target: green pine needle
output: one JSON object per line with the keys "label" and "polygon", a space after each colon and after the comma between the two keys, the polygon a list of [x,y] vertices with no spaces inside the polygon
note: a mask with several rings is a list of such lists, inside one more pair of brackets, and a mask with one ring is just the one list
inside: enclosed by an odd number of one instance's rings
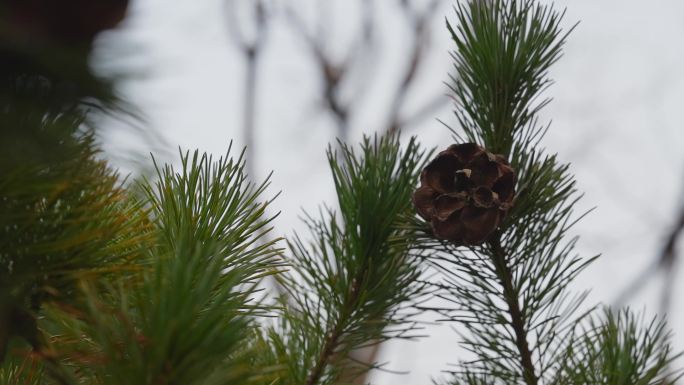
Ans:
{"label": "green pine needle", "polygon": [[308,242],[296,235],[290,242],[292,274],[279,277],[286,292],[283,317],[271,331],[273,356],[288,368],[278,384],[331,384],[338,380],[347,381],[375,365],[352,361],[349,355],[353,350],[392,338],[411,338],[415,328],[410,303],[419,299],[427,288],[418,280],[423,270],[410,251],[415,238],[405,224],[408,213],[412,210],[410,200],[414,184],[425,158],[414,138],[402,150],[396,137],[365,138],[358,153],[350,147],[341,143],[341,153],[327,152],[338,197],[339,214],[330,209],[321,210],[321,219],[307,218],[312,237]]}

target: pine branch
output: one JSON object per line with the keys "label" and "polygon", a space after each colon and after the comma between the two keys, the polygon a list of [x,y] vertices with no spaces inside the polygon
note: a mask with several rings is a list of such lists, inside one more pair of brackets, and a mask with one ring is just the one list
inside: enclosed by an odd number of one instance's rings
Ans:
{"label": "pine branch", "polygon": [[617,384],[621,385],[642,384],[674,384],[684,373],[680,370],[669,371],[668,366],[682,354],[674,354],[670,344],[671,334],[663,321],[656,318],[647,321],[643,314],[635,314],[628,309],[617,311],[606,308],[599,314],[594,314],[582,324],[577,326],[573,333],[575,341],[567,346],[565,359],[559,367],[559,372],[553,383],[561,385],[602,384]]}
{"label": "pine branch", "polygon": [[306,383],[308,385],[313,385],[319,382],[325,367],[330,364],[330,361],[335,351],[340,344],[344,329],[354,308],[358,306],[359,295],[361,290],[361,279],[369,272],[360,270],[359,274],[353,281],[350,294],[343,306],[342,316],[338,319],[333,329],[324,334],[328,336],[314,367],[311,370]]}
{"label": "pine branch", "polygon": [[[583,260],[571,254],[574,240],[562,245],[564,236],[575,221],[570,219],[575,198],[574,183],[565,166],[558,164],[554,156],[544,156],[536,147],[546,128],[537,124],[536,114],[548,101],[539,99],[539,94],[551,83],[546,77],[548,69],[558,58],[566,36],[558,29],[561,16],[547,6],[539,5],[532,1],[498,0],[485,2],[472,0],[456,7],[458,26],[447,25],[457,48],[453,55],[457,77],[452,88],[457,104],[456,114],[463,134],[453,130],[456,140],[479,143],[489,151],[507,158],[517,175],[517,191],[513,205],[495,233],[486,242],[487,246],[474,246],[464,251],[453,245],[425,241],[424,249],[441,249],[450,255],[432,257],[434,265],[444,272],[447,291],[443,296],[457,303],[457,308],[443,313],[462,323],[471,333],[464,338],[465,346],[475,354],[475,361],[463,363],[463,373],[479,374],[507,383],[537,384],[549,376],[560,355],[556,348],[569,340],[564,324],[575,322],[571,312],[579,306],[579,301],[567,301],[567,284],[593,259]],[[481,378],[466,376],[471,382]]]}
{"label": "pine branch", "polygon": [[244,155],[235,160],[228,155],[215,161],[208,155],[181,153],[182,169],[176,172],[170,165],[159,169],[159,181],[154,185],[148,182],[144,185],[154,229],[154,242],[146,247],[149,264],[134,274],[105,282],[84,278],[76,295],[82,302],[74,309],[56,306],[49,309],[46,328],[57,333],[51,344],[51,356],[59,359],[63,367],[78,369],[71,372],[76,381],[126,385],[154,383],[213,384],[246,383],[251,375],[247,364],[256,353],[252,338],[256,318],[267,312],[268,307],[256,299],[259,281],[281,267],[273,242],[260,243],[259,239],[268,231],[271,218],[263,218],[268,201],[263,203],[258,200],[269,182],[254,185],[246,181]]}
{"label": "pine branch", "polygon": [[[466,327],[463,344],[474,356],[474,360],[461,362],[460,368],[449,381],[455,384],[575,384],[600,383],[633,384],[664,377],[666,363],[673,358],[662,326],[646,325],[642,328],[627,315],[622,323],[608,316],[605,324],[589,324],[579,336],[575,330],[590,313],[576,312],[586,295],[571,296],[567,286],[594,258],[583,259],[572,252],[577,239],[564,240],[575,221],[572,209],[579,198],[568,165],[559,164],[555,156],[544,155],[538,144],[549,126],[538,125],[537,112],[549,102],[538,98],[551,82],[547,76],[548,68],[558,59],[567,34],[562,34],[559,25],[562,15],[531,0],[507,0],[479,1],[471,0],[456,7],[459,26],[447,26],[458,49],[453,54],[457,76],[453,88],[461,131],[453,130],[456,140],[479,143],[489,151],[509,160],[517,176],[516,194],[511,208],[504,211],[505,218],[483,243],[468,241],[467,246],[433,239],[434,221],[425,231],[422,248],[433,252],[430,261],[443,275],[444,281],[439,283],[440,297],[452,301],[456,308],[437,310]],[[630,378],[602,375],[607,368],[618,373],[628,369]],[[426,190],[436,186],[429,185],[435,168],[425,171]],[[465,222],[462,214],[457,225],[480,226],[477,222]],[[604,355],[604,348],[614,350]]]}
{"label": "pine branch", "polygon": [[322,212],[322,219],[307,218],[313,239],[308,245],[297,235],[290,243],[293,273],[280,276],[288,299],[284,304],[283,323],[272,331],[272,351],[285,350],[286,359],[281,356],[277,362],[289,367],[284,384],[331,384],[342,379],[348,381],[374,367],[373,363],[365,364],[354,361],[350,354],[357,349],[379,343],[391,338],[410,338],[415,326],[409,304],[424,295],[426,285],[418,281],[422,270],[409,251],[414,237],[404,224],[405,216],[410,208],[410,193],[423,157],[414,140],[402,152],[395,136],[372,140],[366,138],[361,146],[361,155],[342,143],[341,159],[330,150],[329,159],[338,196],[339,216],[329,208]]}
{"label": "pine branch", "polygon": [[0,269],[0,354],[3,359],[10,337],[21,337],[38,355],[46,346],[36,325],[44,304],[53,301],[74,303],[73,293],[79,279],[85,276],[105,278],[116,272],[134,269],[142,246],[149,241],[150,226],[140,204],[129,196],[116,173],[97,157],[98,150],[94,143],[94,132],[82,128],[85,117],[78,111],[51,113],[43,108],[39,97],[34,105],[15,105],[0,117],[2,136],[0,146],[3,157],[0,168],[0,244],[2,265]]}
{"label": "pine branch", "polygon": [[493,251],[494,263],[500,283],[503,288],[503,296],[508,307],[511,324],[515,333],[516,346],[520,357],[520,363],[523,370],[523,377],[528,385],[536,385],[538,380],[535,374],[535,368],[532,359],[532,352],[529,347],[527,331],[526,327],[527,321],[521,311],[519,303],[519,296],[513,285],[512,271],[507,262],[507,255],[500,242],[499,236],[497,234],[490,242]]}

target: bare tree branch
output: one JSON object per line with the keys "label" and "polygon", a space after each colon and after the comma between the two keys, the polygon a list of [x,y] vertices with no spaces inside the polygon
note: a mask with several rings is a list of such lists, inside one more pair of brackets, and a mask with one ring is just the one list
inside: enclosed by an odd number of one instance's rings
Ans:
{"label": "bare tree branch", "polygon": [[254,5],[254,17],[255,33],[252,39],[247,38],[246,35],[240,28],[236,18],[235,0],[229,0],[228,4],[229,8],[228,16],[231,20],[228,21],[228,27],[230,31],[230,35],[233,39],[245,58],[246,66],[246,73],[244,87],[243,124],[243,137],[244,143],[248,150],[246,153],[246,167],[248,175],[254,178],[254,164],[257,154],[256,144],[254,139],[256,127],[255,122],[257,100],[258,72],[260,59],[265,39],[267,34],[268,24],[265,6],[262,0],[258,0]]}
{"label": "bare tree branch", "polygon": [[674,224],[668,229],[661,248],[651,265],[635,278],[621,293],[616,301],[618,305],[625,303],[629,298],[635,295],[644,288],[649,279],[662,271],[665,275],[665,281],[662,290],[660,308],[660,313],[665,317],[669,312],[671,304],[672,292],[675,281],[675,275],[674,266],[678,256],[677,249],[677,243],[684,233],[684,204],[677,212]]}
{"label": "bare tree branch", "polygon": [[323,98],[327,108],[336,119],[338,137],[344,142],[348,135],[349,107],[341,98],[340,93],[341,84],[345,81],[351,59],[354,55],[347,55],[347,58],[340,63],[336,63],[326,52],[324,48],[325,44],[323,39],[326,34],[324,30],[323,23],[319,23],[319,30],[314,36],[309,32],[305,23],[292,8],[285,8],[285,14],[289,22],[308,45],[315,63],[319,70],[323,84]]}
{"label": "bare tree branch", "polygon": [[429,24],[442,0],[431,0],[426,9],[421,12],[417,11],[411,7],[408,1],[402,0],[400,4],[413,29],[413,43],[407,67],[403,75],[398,89],[394,96],[390,109],[390,119],[387,128],[387,133],[393,133],[400,129],[401,110],[405,102],[409,90],[415,81],[418,70],[423,58],[425,49],[429,40]]}
{"label": "bare tree branch", "polygon": [[664,246],[659,257],[660,264],[666,275],[662,295],[660,308],[661,314],[666,315],[669,313],[671,302],[673,288],[675,281],[675,271],[673,267],[674,266],[678,255],[676,248],[678,240],[684,232],[684,207],[683,205],[679,212],[678,219],[675,224],[670,230],[668,235],[665,241]]}

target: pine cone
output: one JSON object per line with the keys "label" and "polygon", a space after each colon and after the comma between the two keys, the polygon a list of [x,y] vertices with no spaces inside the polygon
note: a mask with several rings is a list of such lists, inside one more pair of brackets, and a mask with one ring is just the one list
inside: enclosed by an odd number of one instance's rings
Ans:
{"label": "pine cone", "polygon": [[494,231],[513,204],[516,173],[503,156],[490,153],[475,143],[466,143],[450,146],[427,165],[421,175],[421,187],[416,190],[413,196],[413,201],[418,214],[431,223],[431,227],[435,237],[464,245],[475,245],[483,243]]}
{"label": "pine cone", "polygon": [[90,44],[98,32],[115,27],[125,16],[129,0],[7,0],[6,10],[9,15],[1,15],[2,22],[8,22],[22,34],[46,38],[62,44]]}

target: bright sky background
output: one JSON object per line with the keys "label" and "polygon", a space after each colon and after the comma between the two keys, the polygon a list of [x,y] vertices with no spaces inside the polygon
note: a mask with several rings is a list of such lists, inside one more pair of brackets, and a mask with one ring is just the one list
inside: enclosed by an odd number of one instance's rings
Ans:
{"label": "bright sky background", "polygon": [[[561,159],[572,162],[580,190],[586,192],[581,207],[596,209],[575,228],[581,236],[578,251],[585,256],[604,255],[577,280],[576,289],[593,289],[589,301],[611,303],[634,276],[651,264],[667,229],[683,202],[684,184],[684,46],[680,45],[684,32],[684,1],[558,0],[557,8],[567,7],[565,27],[582,21],[571,35],[564,56],[551,72],[556,82],[547,93],[555,99],[543,112],[543,120],[554,120],[544,143],[550,152],[558,152]],[[145,114],[145,126],[159,131],[166,140],[164,151],[154,150],[162,160],[177,161],[176,148],[204,150],[217,155],[224,154],[232,138],[241,147],[241,127],[243,63],[228,33],[224,0],[136,0],[120,30],[102,35],[94,63],[104,71],[125,70],[130,75],[119,83],[122,94]],[[273,170],[273,192],[283,190],[274,208],[283,212],[277,221],[278,231],[285,234],[302,227],[298,219],[302,209],[312,212],[323,202],[333,203],[332,186],[323,151],[335,133],[330,118],[320,111],[313,96],[319,85],[304,46],[281,21],[270,32],[259,91],[256,171],[261,179]],[[431,337],[423,341],[392,343],[384,347],[381,361],[389,361],[388,370],[411,370],[406,376],[378,372],[372,379],[375,384],[425,384],[458,358],[455,346],[458,337],[448,326],[428,327]],[[354,140],[380,127],[377,111],[386,108],[388,88],[400,67],[390,64],[403,60],[401,48],[407,33],[390,7],[381,13],[382,34],[386,38],[378,53],[389,64],[379,69],[360,118],[352,122]],[[428,62],[411,106],[419,105],[422,96],[446,91],[450,44],[443,20],[453,14],[447,1],[433,24],[434,34]],[[345,47],[345,32],[351,28],[357,11],[350,1],[337,1],[332,13],[340,49]],[[405,134],[418,135],[425,145],[444,147],[450,143],[449,133],[436,119]],[[115,158],[130,149],[149,151],[138,139],[117,129],[104,140],[109,154]],[[637,309],[648,307],[648,315],[657,310],[660,276],[629,303]],[[684,297],[675,293],[671,323],[676,332],[677,348],[684,349]],[[449,108],[435,115],[451,123]],[[108,119],[106,126],[121,129],[122,123]],[[674,293],[684,292],[683,280],[678,280]],[[682,263],[675,267],[684,278]],[[379,0],[384,7],[392,0]],[[106,47],[117,47],[113,54]]]}

